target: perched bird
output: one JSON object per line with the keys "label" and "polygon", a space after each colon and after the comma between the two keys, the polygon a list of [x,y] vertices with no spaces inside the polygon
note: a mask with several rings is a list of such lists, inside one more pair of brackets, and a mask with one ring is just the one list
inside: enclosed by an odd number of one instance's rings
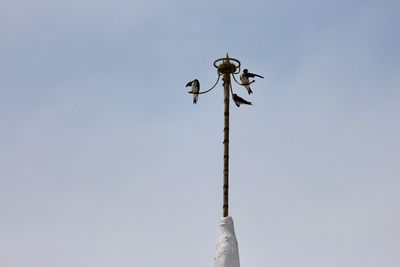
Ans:
{"label": "perched bird", "polygon": [[252,105],[252,103],[238,96],[237,94],[233,94],[233,99],[237,107],[240,107],[241,104]]}
{"label": "perched bird", "polygon": [[248,79],[250,78],[258,77],[260,78],[264,78],[263,76],[256,74],[248,72],[248,70],[246,69],[244,69],[242,74],[240,75],[240,79],[243,85],[247,90],[249,94],[253,93],[250,87],[250,84],[256,81],[251,81]]}
{"label": "perched bird", "polygon": [[198,100],[200,89],[200,82],[196,79],[194,79],[194,80],[187,83],[186,87],[187,87],[191,86],[192,90],[187,93],[189,93],[193,94],[193,103],[196,104]]}

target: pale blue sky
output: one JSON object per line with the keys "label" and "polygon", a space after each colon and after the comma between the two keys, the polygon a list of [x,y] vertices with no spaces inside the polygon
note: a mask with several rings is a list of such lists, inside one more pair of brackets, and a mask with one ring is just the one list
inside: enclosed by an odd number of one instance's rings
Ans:
{"label": "pale blue sky", "polygon": [[235,221],[242,266],[305,267],[398,267],[400,262],[400,121],[400,1],[179,1],[98,1],[2,0],[0,7],[0,265],[6,267],[174,266],[191,267],[212,266],[216,242],[217,224],[222,214],[222,133],[223,125],[222,86],[201,97],[195,106],[185,87],[187,81],[198,77],[204,90],[217,79],[213,61],[227,54],[241,60],[243,66],[266,77],[253,85],[254,94],[248,97],[244,88],[233,87],[237,93],[253,102],[254,106],[231,107],[231,213]]}

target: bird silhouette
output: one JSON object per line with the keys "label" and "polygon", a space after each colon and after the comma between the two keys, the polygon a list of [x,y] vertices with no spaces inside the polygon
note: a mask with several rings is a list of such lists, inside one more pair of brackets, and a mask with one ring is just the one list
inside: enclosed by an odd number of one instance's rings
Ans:
{"label": "bird silhouette", "polygon": [[191,86],[192,90],[187,93],[189,93],[193,94],[193,103],[196,104],[197,104],[198,99],[200,90],[200,83],[198,79],[194,79],[194,80],[187,83],[186,86],[187,87]]}
{"label": "bird silhouette", "polygon": [[237,94],[233,94],[233,99],[237,107],[240,107],[241,104],[252,105],[252,103],[238,96]]}
{"label": "bird silhouette", "polygon": [[250,81],[249,77],[250,78],[256,78],[254,77],[264,78],[263,76],[256,74],[248,72],[248,69],[244,69],[242,74],[240,75],[240,79],[243,85],[247,90],[249,95],[254,92],[251,89],[250,84],[255,82],[255,80]]}

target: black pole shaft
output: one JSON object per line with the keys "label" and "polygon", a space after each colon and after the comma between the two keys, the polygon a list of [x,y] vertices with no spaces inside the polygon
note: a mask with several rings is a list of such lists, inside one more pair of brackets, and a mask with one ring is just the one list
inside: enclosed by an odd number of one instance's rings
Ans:
{"label": "black pole shaft", "polygon": [[226,73],[223,78],[224,84],[223,82],[224,90],[224,142],[223,140],[224,148],[224,165],[223,176],[224,180],[223,189],[223,217],[228,217],[229,213],[229,207],[228,203],[229,199],[229,111],[230,89],[230,74]]}

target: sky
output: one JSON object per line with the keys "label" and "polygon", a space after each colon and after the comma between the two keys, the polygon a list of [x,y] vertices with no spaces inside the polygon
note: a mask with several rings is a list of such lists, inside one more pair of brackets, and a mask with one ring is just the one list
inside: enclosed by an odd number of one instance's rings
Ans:
{"label": "sky", "polygon": [[214,1],[38,0],[0,1],[0,267],[59,267],[158,266],[188,267],[212,266],[217,238],[217,226],[222,215],[223,125],[223,93],[221,84],[208,94],[201,95],[197,105],[193,105],[185,83],[196,78],[200,80],[202,91],[210,88],[218,77],[212,62],[227,55],[240,60],[243,68],[265,76],[253,84],[251,97],[242,86],[234,85],[232,90],[254,104],[237,108],[231,101],[230,148],[230,214],[234,219],[242,266],[307,267],[398,267],[400,263],[400,74],[400,1],[286,0]]}

